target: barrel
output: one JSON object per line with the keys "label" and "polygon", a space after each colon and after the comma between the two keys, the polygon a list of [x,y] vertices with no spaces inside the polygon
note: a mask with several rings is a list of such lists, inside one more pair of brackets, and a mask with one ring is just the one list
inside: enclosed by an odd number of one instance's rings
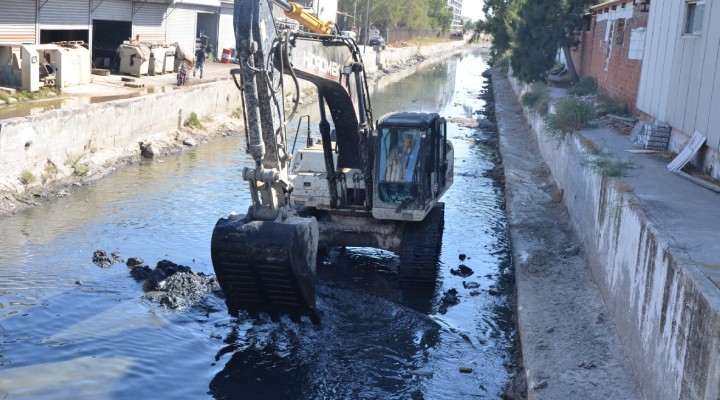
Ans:
{"label": "barrel", "polygon": [[227,64],[231,63],[232,49],[228,49],[230,48],[226,49],[223,49],[222,56],[222,60],[221,58],[222,63],[226,63]]}

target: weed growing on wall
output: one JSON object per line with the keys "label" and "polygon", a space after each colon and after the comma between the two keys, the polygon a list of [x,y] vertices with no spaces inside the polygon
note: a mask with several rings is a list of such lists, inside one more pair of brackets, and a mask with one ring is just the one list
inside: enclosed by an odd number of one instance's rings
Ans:
{"label": "weed growing on wall", "polygon": [[20,175],[19,178],[20,182],[25,185],[34,183],[37,179],[33,173],[27,170],[23,170]]}
{"label": "weed growing on wall", "polygon": [[203,129],[204,127],[200,120],[195,112],[191,112],[186,124],[188,126],[190,126],[199,129]]}
{"label": "weed growing on wall", "polygon": [[81,162],[86,155],[81,153],[82,154],[69,155],[65,162],[65,165],[73,168],[75,174],[81,176],[86,176],[89,172],[89,166]]}
{"label": "weed growing on wall", "polygon": [[583,138],[582,144],[586,151],[586,157],[582,164],[604,177],[620,177],[629,176],[629,172],[637,169],[638,167],[635,163],[629,160],[619,160],[611,153],[603,149],[590,140]]}
{"label": "weed growing on wall", "polygon": [[550,136],[560,140],[566,135],[584,128],[588,128],[592,127],[597,115],[595,108],[592,103],[573,96],[569,96],[561,99],[555,104],[555,112],[545,117],[545,131]]}
{"label": "weed growing on wall", "polygon": [[548,90],[545,84],[536,82],[530,85],[528,91],[521,96],[521,103],[525,106],[531,108],[536,115],[544,116],[547,115],[549,106],[549,95]]}

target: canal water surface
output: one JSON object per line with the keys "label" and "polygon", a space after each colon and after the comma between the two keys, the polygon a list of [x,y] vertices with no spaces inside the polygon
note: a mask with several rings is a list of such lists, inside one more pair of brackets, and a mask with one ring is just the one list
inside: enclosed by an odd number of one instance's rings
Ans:
{"label": "canal water surface", "polygon": [[[253,163],[245,153],[244,134],[221,138],[176,155],[130,166],[88,186],[72,188],[66,196],[0,220],[0,397],[4,399],[119,399],[138,398],[179,399],[473,399],[500,398],[508,376],[509,349],[514,333],[507,297],[512,288],[501,187],[485,174],[496,166],[496,150],[483,144],[494,134],[451,121],[448,128],[455,148],[455,182],[445,196],[446,219],[438,285],[434,292],[409,294],[401,292],[397,280],[398,258],[390,252],[361,248],[336,249],[318,262],[318,306],[323,324],[314,327],[307,319],[298,324],[285,319],[278,322],[228,317],[223,299],[211,295],[194,307],[174,311],[144,299],[141,285],[131,278],[124,263],[101,269],[91,262],[94,250],[117,251],[123,258],[140,257],[150,266],[164,259],[190,267],[197,272],[213,273],[209,249],[211,233],[217,219],[232,211],[245,212],[251,200],[240,171]],[[488,68],[483,54],[472,51],[426,66],[401,81],[373,90],[374,117],[393,110],[437,111],[456,122],[481,117],[486,103],[479,98],[486,79],[480,74]],[[442,304],[446,292],[456,289],[459,304]],[[474,273],[465,277],[455,274],[462,263]]]}

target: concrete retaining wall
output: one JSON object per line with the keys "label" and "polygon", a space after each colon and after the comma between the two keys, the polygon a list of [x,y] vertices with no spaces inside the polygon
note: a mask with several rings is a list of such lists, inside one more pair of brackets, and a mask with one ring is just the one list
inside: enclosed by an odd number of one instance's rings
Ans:
{"label": "concrete retaining wall", "polygon": [[87,104],[81,108],[56,110],[36,115],[0,121],[0,190],[23,191],[18,178],[23,171],[29,171],[39,178],[53,168],[46,166],[51,162],[60,172],[58,179],[72,172],[67,169],[68,160],[82,156],[95,162],[101,163],[115,157],[139,153],[139,142],[160,134],[167,134],[179,129],[179,121],[184,121],[193,111],[201,118],[214,113],[228,113],[240,107],[240,93],[231,81],[226,80],[184,88],[164,93],[94,104]]}
{"label": "concrete retaining wall", "polygon": [[[720,308],[716,287],[680,249],[672,246],[673,240],[657,228],[643,210],[638,198],[624,187],[620,178],[603,178],[584,165],[582,134],[574,134],[560,143],[545,136],[542,120],[526,109],[525,115],[532,127],[543,157],[559,187],[565,188],[564,200],[576,231],[583,242],[595,280],[612,315],[641,390],[647,399],[720,399]],[[515,92],[519,95],[522,87],[513,81]]]}

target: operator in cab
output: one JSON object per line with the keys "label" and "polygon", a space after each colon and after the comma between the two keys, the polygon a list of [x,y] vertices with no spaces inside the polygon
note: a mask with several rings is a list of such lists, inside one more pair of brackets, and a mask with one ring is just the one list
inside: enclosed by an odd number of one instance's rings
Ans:
{"label": "operator in cab", "polygon": [[388,153],[386,164],[385,181],[390,182],[408,182],[412,181],[414,169],[417,162],[418,150],[419,148],[417,139],[413,133],[407,131],[402,134],[402,140],[398,140],[398,144]]}

